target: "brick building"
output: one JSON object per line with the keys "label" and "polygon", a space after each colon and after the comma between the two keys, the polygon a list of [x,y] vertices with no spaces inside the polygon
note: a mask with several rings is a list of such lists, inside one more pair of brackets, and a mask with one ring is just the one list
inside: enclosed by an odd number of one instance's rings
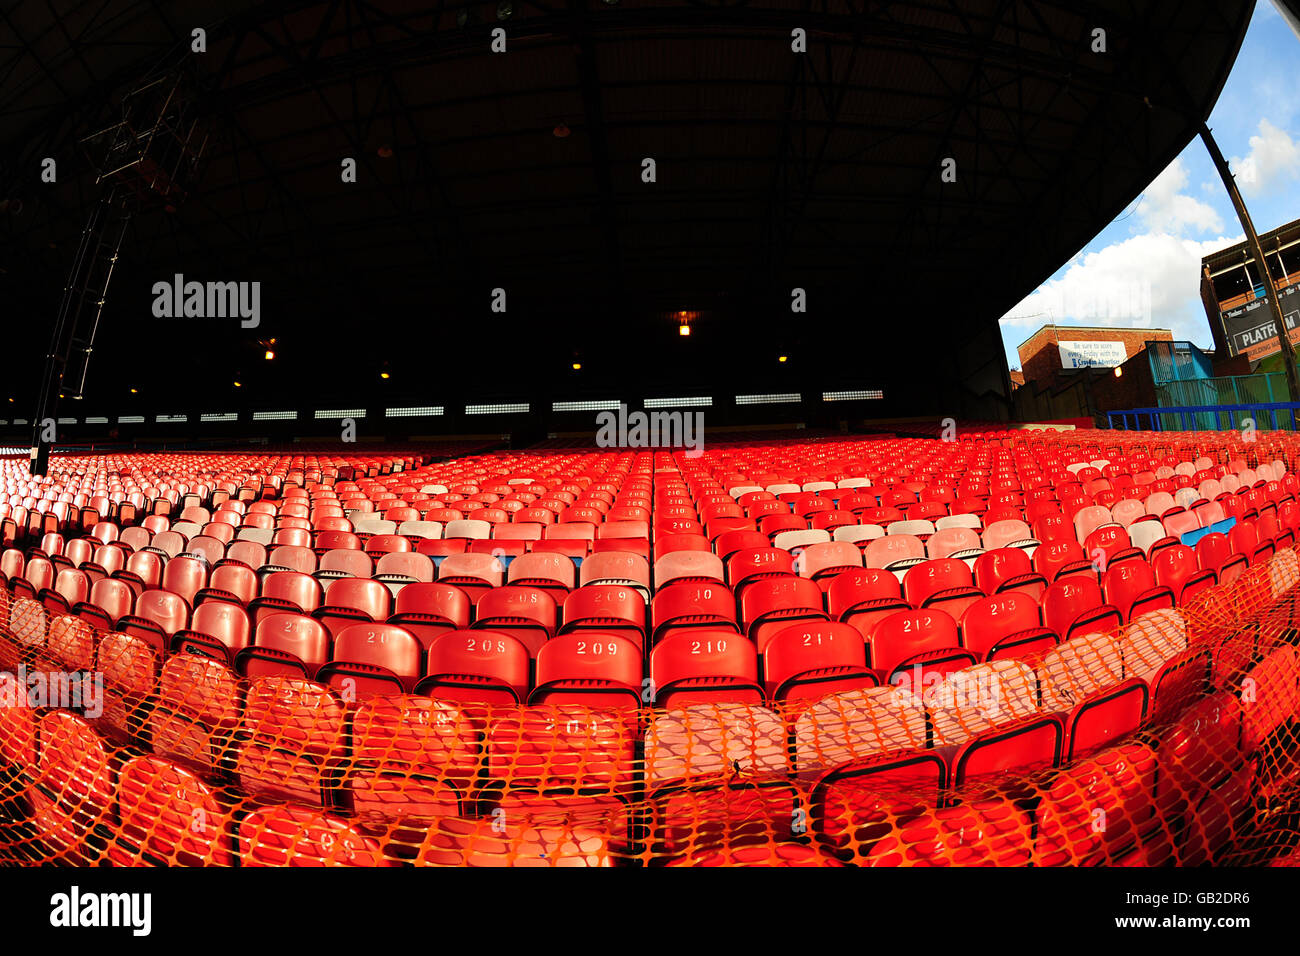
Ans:
{"label": "brick building", "polygon": [[[1239,357],[1252,363],[1279,351],[1271,308],[1264,300],[1270,294],[1270,288],[1247,243],[1243,242],[1205,256],[1202,262],[1201,296],[1213,335],[1217,355]],[[1259,236],[1268,267],[1268,278],[1278,293],[1292,346],[1300,345],[1300,219]]]}
{"label": "brick building", "polygon": [[1173,341],[1172,330],[1151,328],[1133,329],[1105,327],[1059,326],[1049,324],[1040,328],[1017,348],[1025,383],[1033,383],[1040,389],[1057,387],[1074,378],[1084,369],[1109,368],[1120,365],[1142,351],[1148,341]]}

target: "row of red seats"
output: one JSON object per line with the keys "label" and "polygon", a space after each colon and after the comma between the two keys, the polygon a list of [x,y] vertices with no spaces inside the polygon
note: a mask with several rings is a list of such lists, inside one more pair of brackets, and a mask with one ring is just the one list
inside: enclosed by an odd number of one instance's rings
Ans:
{"label": "row of red seats", "polygon": [[[403,583],[394,602],[383,581],[341,577],[322,583],[300,572],[275,571],[258,580],[254,571],[235,562],[217,567],[210,582],[202,559],[184,555],[169,562],[162,582],[173,590],[134,589],[128,579],[102,578],[75,605],[59,592],[39,591],[45,610],[58,615],[75,608],[79,616],[103,628],[115,627],[150,643],[162,655],[178,632],[207,643],[231,660],[248,647],[255,625],[268,614],[283,610],[304,617],[292,646],[312,648],[304,663],[317,667],[329,660],[353,660],[328,647],[327,638],[349,624],[392,623],[404,632],[389,650],[402,663],[388,669],[407,682],[423,674],[417,661],[442,631],[470,626],[492,629],[514,638],[507,646],[533,659],[558,632],[594,629],[633,640],[639,659],[649,636],[655,645],[678,630],[705,626],[744,634],[761,656],[772,634],[794,621],[849,621],[868,639],[867,653],[879,679],[885,680],[912,655],[944,649],[973,653],[979,661],[1016,647],[1021,654],[1073,635],[1084,622],[1125,622],[1145,610],[1168,606],[1260,555],[1224,552],[1216,567],[1198,567],[1192,549],[1174,544],[1161,548],[1150,566],[1136,549],[1114,556],[1102,575],[1105,593],[1097,588],[1098,568],[1067,542],[1037,548],[1032,572],[1025,552],[1017,548],[986,553],[976,560],[974,576],[963,561],[942,559],[914,566],[904,574],[901,590],[895,575],[870,569],[827,568],[814,580],[795,576],[791,556],[776,549],[754,549],[729,555],[726,567],[712,554],[683,552],[664,558],[701,558],[661,569],[665,582],[650,605],[649,629],[643,593],[627,574],[636,556],[625,555],[607,563],[608,585],[590,584],[570,593],[572,565],[555,558],[568,577],[515,577],[528,583],[501,587],[477,577],[451,584]],[[40,606],[29,601],[11,621],[23,633],[44,631]],[[980,597],[1013,589],[1028,594],[1033,603],[1006,598],[994,606]],[[1199,547],[1203,558],[1228,539],[1207,535]],[[15,578],[16,595],[38,596],[30,582]],[[911,608],[927,609],[924,626],[904,612]],[[599,562],[591,558],[584,570],[597,575]],[[1045,632],[1030,640],[1024,633],[1045,625]],[[374,656],[354,661],[388,666]],[[978,620],[1002,612],[997,623]],[[82,573],[65,569],[59,578]]]}
{"label": "row of red seats", "polygon": [[[995,832],[1019,845],[1017,855],[1033,844],[1038,863],[1164,862],[1177,838],[1181,853],[1202,860],[1227,841],[1249,812],[1258,778],[1277,772],[1251,761],[1277,732],[1296,718],[1297,670],[1294,648],[1275,650],[1249,672],[1250,680],[1267,690],[1290,689],[1283,706],[1247,712],[1233,694],[1202,699],[1172,727],[1154,737],[1131,744],[1113,742],[1143,723],[1146,685],[1138,678],[1117,685],[1072,709],[1067,724],[1054,715],[1031,717],[991,733],[976,735],[955,750],[898,754],[845,764],[818,774],[807,791],[815,834],[832,854],[872,865],[967,855],[1008,863],[1006,841],[990,840]],[[298,691],[287,696],[273,681],[249,695],[250,711],[256,711],[245,750],[237,759],[241,787],[267,798],[290,796],[317,806],[258,808],[236,820],[214,789],[192,772],[158,757],[136,756],[123,762],[116,775],[101,738],[80,718],[58,711],[28,715],[11,708],[2,714],[7,760],[19,753],[36,783],[43,837],[69,848],[86,839],[88,819],[104,819],[112,806],[120,819],[108,858],[118,864],[138,863],[149,856],[182,863],[232,863],[231,836],[256,830],[266,815],[279,816],[281,833],[348,832],[353,845],[327,853],[320,846],[297,846],[305,862],[378,862],[379,843],[319,806],[329,801],[299,788],[314,776],[324,781],[330,739],[343,740],[343,723],[302,756],[309,766],[287,774],[283,753],[278,767],[265,759],[259,721],[276,699],[307,708],[308,700]],[[1048,782],[1040,798],[1006,798],[1039,824],[1017,834],[974,812],[977,825],[970,835],[926,844],[901,838],[905,830],[935,819],[972,820],[971,811],[991,808],[985,797],[974,807],[958,803],[946,811],[942,794],[966,781],[1008,769],[1030,770],[1071,764]],[[454,743],[469,736],[461,732],[446,733],[456,714],[430,701],[446,721],[420,721],[421,727],[441,726],[445,744],[421,753],[434,763],[386,768],[440,770],[449,788],[432,792],[426,784],[418,811],[456,813],[462,809],[453,782],[466,776],[466,755]],[[380,763],[351,763],[341,795],[352,811],[404,820],[413,808],[373,788],[386,766]],[[360,708],[354,720],[353,746],[363,753],[390,754],[396,702],[380,699]],[[518,747],[553,734],[554,714],[533,720],[533,735],[521,736],[521,724],[498,729],[487,739],[486,772],[509,775]],[[603,743],[607,786],[631,771],[631,751],[612,727]],[[1065,828],[1080,812],[1081,794],[1090,814],[1099,802],[1123,823],[1110,836],[1106,828],[1082,827],[1083,839]],[[656,793],[659,848],[681,851],[671,800]],[[289,846],[274,839],[242,862],[282,862]],[[789,817],[785,791],[768,792],[765,812]],[[204,808],[200,825],[186,828],[170,822],[195,819],[181,810]],[[43,792],[61,793],[75,779],[74,791],[62,801],[39,800]],[[318,723],[330,713],[316,708],[310,715]],[[264,835],[241,848],[251,852]],[[575,734],[589,733],[585,719]]]}

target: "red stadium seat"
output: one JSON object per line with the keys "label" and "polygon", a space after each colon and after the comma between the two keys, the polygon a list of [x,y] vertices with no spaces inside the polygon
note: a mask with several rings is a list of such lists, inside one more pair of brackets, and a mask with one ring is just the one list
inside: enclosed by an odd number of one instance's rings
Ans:
{"label": "red stadium seat", "polygon": [[897,669],[905,667],[928,652],[953,650],[960,647],[958,628],[952,617],[944,611],[935,609],[899,611],[875,623],[867,639],[869,667],[887,678]]}
{"label": "red stadium seat", "polygon": [[955,618],[959,618],[966,608],[984,595],[974,587],[971,571],[964,561],[951,558],[931,559],[912,567],[905,573],[903,583],[903,594],[908,603],[916,608],[929,607],[941,608]]}
{"label": "red stadium seat", "polygon": [[236,665],[239,672],[246,677],[281,676],[312,678],[320,666],[329,659],[331,640],[330,634],[320,622],[301,614],[278,612],[267,615],[257,622],[253,645],[242,649],[237,656]]}
{"label": "red stadium seat", "polygon": [[739,630],[735,615],[735,601],[729,589],[719,582],[705,581],[682,581],[656,592],[651,607],[652,645],[674,633],[703,627],[715,630],[719,628]]}
{"label": "red stadium seat", "polygon": [[576,587],[576,570],[572,559],[557,553],[539,553],[535,552],[523,555],[513,560],[507,570],[507,580],[509,584],[543,589],[550,592],[556,604],[562,603],[569,592]]}
{"label": "red stadium seat", "polygon": [[452,554],[444,558],[438,570],[438,582],[458,586],[475,604],[489,590],[502,584],[504,575],[504,565],[500,559],[490,554]]}
{"label": "red stadium seat", "polygon": [[866,666],[865,646],[859,631],[841,622],[818,621],[801,623],[783,628],[772,635],[763,653],[764,686],[769,700],[780,701],[795,698],[817,698],[844,690],[877,686],[878,679]]}
{"label": "red stadium seat", "polygon": [[766,644],[776,632],[795,622],[824,622],[829,620],[823,608],[823,596],[821,590],[809,580],[791,575],[760,578],[751,583],[740,598],[741,624],[760,654],[765,653]]}
{"label": "red stadium seat", "polygon": [[206,601],[215,600],[247,606],[257,597],[259,584],[256,572],[247,566],[233,562],[220,564],[212,570],[207,587],[196,593],[194,603],[196,607]]}
{"label": "red stadium seat", "polygon": [[246,689],[239,750],[233,766],[244,792],[261,799],[287,799],[317,807],[324,806],[324,788],[342,766],[346,709],[336,693],[320,684],[286,676],[268,676],[251,679]]}
{"label": "red stadium seat", "polygon": [[353,813],[367,820],[397,821],[455,815],[462,811],[464,795],[479,764],[479,744],[473,721],[452,704],[415,697],[378,696],[358,704],[351,720],[351,765],[347,770],[341,802]]}
{"label": "red stadium seat", "polygon": [[1067,749],[1066,758],[1070,761],[1110,744],[1122,737],[1137,730],[1145,720],[1149,698],[1149,688],[1144,680],[1134,677],[1081,701],[1071,712],[1067,721]]}
{"label": "red stadium seat", "polygon": [[642,653],[639,645],[620,635],[592,630],[562,635],[545,643],[536,655],[536,686],[529,698],[529,704],[576,704],[595,708],[636,709],[642,705]]}
{"label": "red stadium seat", "polygon": [[256,623],[268,614],[288,612],[311,614],[320,606],[323,597],[322,584],[308,574],[294,571],[281,571],[268,574],[262,582],[261,594],[248,605]]}
{"label": "red stadium seat", "polygon": [[338,531],[322,530],[315,533],[314,547],[318,555],[324,555],[328,552],[336,549],[361,551],[361,540],[357,535],[346,531]]}
{"label": "red stadium seat", "polygon": [[1228,537],[1218,532],[1211,532],[1200,539],[1195,546],[1198,563],[1201,570],[1214,572],[1219,583],[1226,584],[1235,581],[1246,569],[1248,562],[1248,556],[1234,552]]}
{"label": "red stadium seat", "polygon": [[826,603],[831,619],[852,624],[864,637],[870,633],[876,622],[908,608],[908,604],[902,600],[900,583],[895,575],[879,568],[846,571],[835,578],[826,592]]}
{"label": "red stadium seat", "polygon": [[[319,566],[319,559],[317,553],[309,547],[285,544],[274,547],[262,563],[272,568],[295,571],[306,574],[315,574]],[[236,542],[236,545],[247,544],[260,549],[263,546],[250,542]],[[251,550],[246,552],[249,559],[257,558],[256,552]],[[257,570],[262,564],[253,564],[252,560],[248,560],[249,565]],[[261,551],[265,556],[265,548]],[[232,556],[230,551],[227,556]]]}
{"label": "red stadium seat", "polygon": [[1151,611],[1175,606],[1175,595],[1169,587],[1158,586],[1152,569],[1143,559],[1117,563],[1108,568],[1103,577],[1103,592],[1106,603],[1115,606],[1126,623]]}
{"label": "red stadium seat", "polygon": [[747,586],[755,582],[778,578],[788,578],[795,575],[794,559],[789,552],[773,547],[740,550],[732,555],[726,561],[726,574],[727,582],[738,599],[743,599],[743,594]]}
{"label": "red stadium seat", "polygon": [[1061,721],[1055,714],[1027,718],[1012,725],[981,733],[962,744],[952,759],[952,779],[955,786],[960,786],[971,779],[1009,771],[1026,772],[1059,765],[1063,756],[1065,731]]}
{"label": "red stadium seat", "polygon": [[420,677],[422,669],[422,648],[414,635],[398,626],[389,624],[363,623],[343,627],[334,637],[331,662],[322,665],[317,673],[317,680],[337,690],[345,703],[352,703],[380,694],[409,692]]}
{"label": "red stadium seat", "polygon": [[448,631],[468,628],[471,614],[471,604],[465,592],[451,584],[418,582],[404,586],[397,596],[389,623],[399,625],[416,636],[426,651],[433,639]]}
{"label": "red stadium seat", "polygon": [[1050,585],[1063,577],[1079,576],[1090,577],[1095,581],[1097,573],[1091,559],[1086,556],[1080,544],[1072,540],[1058,540],[1044,543],[1036,549],[1033,558],[1034,571],[1042,576]]}
{"label": "red stadium seat", "polygon": [[207,563],[199,557],[183,554],[169,560],[164,568],[161,583],[162,588],[179,595],[191,606],[195,603],[195,596],[208,584],[208,570]]}
{"label": "red stadium seat", "polygon": [[335,548],[320,554],[318,569],[314,575],[325,584],[330,580],[341,577],[370,578],[373,573],[373,559],[363,551],[347,548]]}
{"label": "red stadium seat", "polygon": [[327,582],[323,603],[311,614],[325,625],[328,630],[337,637],[341,630],[353,623],[382,622],[388,618],[392,601],[390,591],[380,582],[366,578],[340,578]]}
{"label": "red stadium seat", "polygon": [[700,628],[671,635],[656,643],[649,656],[652,701],[657,708],[685,707],[698,703],[725,702],[743,704],[762,704],[765,694],[758,682],[757,655],[753,644],[737,633],[718,629]]}
{"label": "red stadium seat", "polygon": [[596,584],[585,586],[571,593],[565,598],[562,612],[563,622],[559,633],[567,634],[582,630],[595,630],[607,633],[617,633],[634,642],[638,648],[643,648],[646,642],[645,624],[646,618],[645,602],[639,591],[625,586]]}
{"label": "red stadium seat", "polygon": [[513,636],[526,646],[533,657],[555,633],[557,624],[557,610],[553,593],[533,587],[507,585],[493,589],[482,596],[478,603],[473,629],[484,628]]}
{"label": "red stadium seat", "polygon": [[1014,590],[991,596],[971,604],[965,611],[960,621],[961,645],[975,655],[978,660],[995,659],[995,652],[1029,644],[1036,648],[1044,635],[1050,636],[1051,643],[1055,643],[1055,635],[1043,628],[1038,602],[1024,592]]}
{"label": "red stadium seat", "polygon": [[703,552],[687,551],[689,552],[675,552],[657,557],[654,566],[654,584],[657,593],[673,582],[704,582],[715,581],[721,584],[724,580],[724,569],[721,560],[714,555]]}
{"label": "red stadium seat", "polygon": [[830,845],[856,863],[869,862],[877,850],[892,850],[900,845],[893,833],[892,821],[913,819],[927,810],[936,808],[947,782],[948,767],[939,754],[928,752],[847,762],[825,773],[817,780],[811,791],[809,815],[818,834]]}
{"label": "red stadium seat", "polygon": [[645,599],[649,602],[651,594],[649,565],[642,555],[627,552],[611,551],[592,555],[584,560],[580,569],[579,584],[583,586],[594,584],[610,584],[630,586],[640,591]]}
{"label": "red stadium seat", "polygon": [[164,760],[148,756],[140,756],[129,759],[121,770],[117,790],[117,813],[122,825],[118,837],[108,852],[108,859],[117,865],[129,865],[151,861],[164,865],[232,865],[232,858],[227,841],[231,826],[227,812],[217,803],[214,791],[189,772]]}
{"label": "red stadium seat", "polygon": [[1036,599],[1040,598],[1047,585],[1047,581],[1041,574],[1034,572],[1029,555],[1021,548],[1002,548],[987,551],[974,560],[973,577],[975,585],[987,595],[1014,590],[1022,591]]}
{"label": "red stadium seat", "polygon": [[[269,562],[265,547],[258,543],[250,541],[230,541],[225,552],[224,560],[237,561],[256,571]],[[316,561],[315,554],[308,549],[304,549],[310,554],[310,568],[305,569],[284,565],[296,570],[304,570],[306,574],[316,571]],[[284,563],[271,558],[270,563],[279,565]],[[282,550],[277,548],[273,554]]]}
{"label": "red stadium seat", "polygon": [[530,657],[527,647],[511,636],[490,631],[457,630],[439,636],[428,646],[426,676],[415,690],[436,699],[473,704],[516,705],[526,700],[528,694]]}
{"label": "red stadium seat", "polygon": [[[5,761],[15,757],[34,774],[33,785],[27,792],[33,811],[32,822],[39,830],[41,842],[74,863],[91,857],[94,850],[84,843],[95,824],[110,818],[113,798],[113,775],[107,744],[83,718],[66,712],[54,711],[41,716],[37,724],[17,724],[0,717],[0,725],[12,746],[0,749]],[[31,756],[39,732],[39,758],[34,761]],[[23,713],[16,708],[7,708],[11,714]]]}
{"label": "red stadium seat", "polygon": [[1079,634],[1105,631],[1122,624],[1120,611],[1112,605],[1105,603],[1101,589],[1094,580],[1072,577],[1067,577],[1054,584],[1044,592],[1042,603],[1043,624],[1063,640],[1067,640]]}
{"label": "red stadium seat", "polygon": [[428,556],[413,552],[394,552],[382,553],[376,561],[374,577],[387,585],[397,594],[406,583],[429,583],[434,580],[435,572],[434,564]]}
{"label": "red stadium seat", "polygon": [[188,629],[177,632],[174,644],[176,649],[183,649],[188,641],[200,647],[199,652],[217,656],[226,664],[232,663],[236,654],[250,644],[250,620],[244,609],[234,604],[223,602],[207,602],[196,609]]}
{"label": "red stadium seat", "polygon": [[398,862],[386,856],[376,841],[363,835],[347,821],[321,812],[301,807],[288,805],[258,808],[239,821],[238,830],[239,861],[241,866],[397,866]]}
{"label": "red stadium seat", "polygon": [[1153,866],[1172,861],[1174,850],[1171,836],[1156,811],[1154,798],[1158,763],[1155,753],[1145,744],[1133,743],[1106,750],[1060,771],[1036,810],[1036,856],[1040,865],[1142,865]]}
{"label": "red stadium seat", "polygon": [[1198,566],[1196,552],[1190,547],[1179,544],[1163,550],[1150,561],[1157,584],[1170,589],[1178,606],[1184,606],[1197,594],[1218,582],[1215,570],[1203,570]]}
{"label": "red stadium seat", "polygon": [[846,541],[833,541],[808,545],[794,560],[795,569],[800,576],[812,579],[823,591],[827,590],[836,576],[843,572],[863,568],[863,556],[856,546]]}
{"label": "red stadium seat", "polygon": [[124,582],[110,577],[96,582],[90,589],[89,604],[103,613],[109,622],[109,627],[115,626],[118,620],[131,614],[134,607],[135,592]]}
{"label": "red stadium seat", "polygon": [[187,626],[189,619],[189,609],[184,599],[173,593],[161,590],[147,590],[137,598],[133,614],[121,617],[118,622],[118,629],[148,642],[161,652],[165,651],[172,636]]}

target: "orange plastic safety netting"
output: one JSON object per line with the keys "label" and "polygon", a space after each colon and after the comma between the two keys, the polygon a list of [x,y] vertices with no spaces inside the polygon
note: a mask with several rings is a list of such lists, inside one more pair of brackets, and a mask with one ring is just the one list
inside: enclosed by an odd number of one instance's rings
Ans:
{"label": "orange plastic safety netting", "polygon": [[223,663],[198,653],[170,653],[0,591],[0,860],[7,864],[240,865],[1121,865],[1261,864],[1286,860],[1298,845],[1300,691],[1296,623],[1300,560],[1288,549],[1181,607],[1153,612],[1120,629],[1074,638],[1046,652],[964,668],[909,686],[855,690],[774,705],[698,704],[682,708],[490,707],[415,696],[349,695],[292,675],[240,678]]}

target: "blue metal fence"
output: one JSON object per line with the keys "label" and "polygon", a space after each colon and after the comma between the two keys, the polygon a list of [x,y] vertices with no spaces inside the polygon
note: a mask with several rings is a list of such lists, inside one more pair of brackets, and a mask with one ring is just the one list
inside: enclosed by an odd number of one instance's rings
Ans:
{"label": "blue metal fence", "polygon": [[1209,357],[1192,343],[1184,341],[1147,341],[1145,345],[1145,353],[1149,360],[1153,382],[1158,386],[1168,383],[1203,380],[1213,376],[1213,365]]}
{"label": "blue metal fence", "polygon": [[1252,420],[1256,428],[1262,430],[1298,430],[1300,403],[1273,402],[1217,405],[1195,405],[1131,409],[1106,413],[1109,427],[1113,429],[1165,431],[1236,430],[1243,427],[1246,420]]}
{"label": "blue metal fence", "polygon": [[1159,383],[1155,385],[1157,404],[1172,407],[1211,406],[1284,402],[1289,399],[1285,374],[1280,372],[1264,375],[1208,377],[1197,379]]}

